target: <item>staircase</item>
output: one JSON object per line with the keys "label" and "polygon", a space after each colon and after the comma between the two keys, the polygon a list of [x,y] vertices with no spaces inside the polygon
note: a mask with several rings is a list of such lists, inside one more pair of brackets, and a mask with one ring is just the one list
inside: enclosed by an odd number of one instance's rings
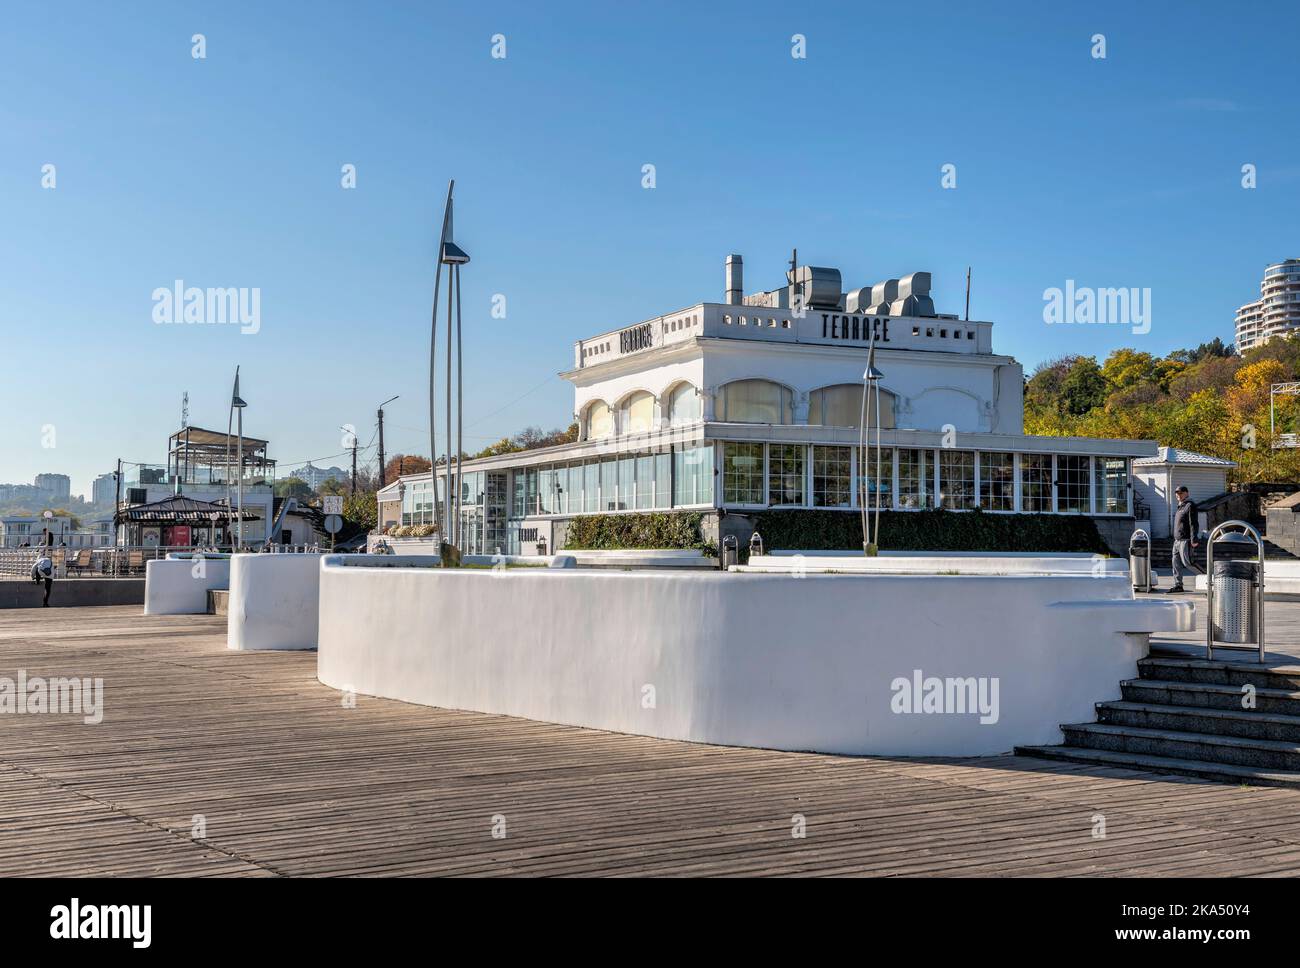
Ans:
{"label": "staircase", "polygon": [[[1121,700],[1096,703],[1097,722],[1062,726],[1065,742],[1059,746],[1016,747],[1020,755],[1189,776],[1240,784],[1300,787],[1300,666],[1271,667],[1250,661],[1193,659],[1180,655],[1154,653],[1138,662],[1138,678],[1121,682]],[[1243,708],[1245,686],[1254,686],[1254,708]]]}

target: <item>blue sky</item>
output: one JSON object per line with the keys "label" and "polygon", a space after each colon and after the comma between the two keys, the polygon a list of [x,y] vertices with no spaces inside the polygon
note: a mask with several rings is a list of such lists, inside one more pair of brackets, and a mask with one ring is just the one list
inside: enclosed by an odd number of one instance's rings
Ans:
{"label": "blue sky", "polygon": [[[1103,355],[1124,344],[1159,353],[1232,334],[1233,309],[1256,296],[1264,264],[1300,254],[1300,135],[1293,120],[1296,30],[1270,26],[1275,5],[964,3],[357,4],[183,3],[11,5],[0,42],[0,483],[28,481],[40,471],[71,473],[75,494],[118,459],[161,463],[188,389],[193,424],[221,426],[235,364],[243,366],[247,432],[271,439],[273,458],[342,464],[339,424],[355,424],[363,445],[372,439],[375,406],[396,393],[385,433],[389,451],[427,452],[427,353],[434,249],[447,178],[457,178],[457,237],[474,259],[464,271],[467,447],[475,448],[528,425],[563,426],[571,419],[572,392],[553,374],[571,365],[573,340],[704,300],[721,300],[725,254],[743,253],[748,291],[777,286],[793,245],[805,263],[839,266],[849,287],[928,268],[940,312],[961,312],[966,265],[973,265],[972,317],[996,321],[995,348],[1032,365],[1069,352]],[[1082,286],[1151,288],[1152,331],[1140,337],[1121,327],[1044,325],[1043,292],[1070,279]],[[179,279],[192,286],[261,288],[261,330],[154,324],[152,292]],[[1241,188],[1241,165],[1257,165],[1258,188]],[[507,296],[507,319],[490,317],[493,294]],[[340,188],[342,165],[356,165],[357,188]],[[942,165],[956,165],[957,189],[941,188]],[[206,59],[191,57],[192,34],[206,35]],[[806,36],[807,58],[790,57],[794,33]],[[656,165],[657,187],[642,189],[642,165]],[[1091,57],[1093,34],[1106,35],[1106,59]],[[506,58],[491,58],[492,35],[505,34]],[[45,164],[56,165],[57,188],[40,186]]]}

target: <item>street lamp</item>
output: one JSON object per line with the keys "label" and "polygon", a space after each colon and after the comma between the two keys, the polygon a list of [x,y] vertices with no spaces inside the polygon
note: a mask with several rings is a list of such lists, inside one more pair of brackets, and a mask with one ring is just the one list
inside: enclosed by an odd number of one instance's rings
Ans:
{"label": "street lamp", "polygon": [[862,469],[866,470],[869,451],[869,430],[874,398],[876,450],[874,475],[868,477],[875,495],[874,528],[871,519],[871,493],[864,486],[862,493],[865,498],[862,507],[863,549],[866,556],[878,555],[881,458],[880,409],[880,384],[883,374],[875,366],[874,328],[869,349],[867,366],[863,374],[863,388],[862,411],[860,417],[859,450],[862,460]]}

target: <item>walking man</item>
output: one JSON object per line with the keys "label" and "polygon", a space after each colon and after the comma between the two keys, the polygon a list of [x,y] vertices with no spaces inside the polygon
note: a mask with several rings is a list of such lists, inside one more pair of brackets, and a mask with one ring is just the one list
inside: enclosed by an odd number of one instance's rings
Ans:
{"label": "walking man", "polygon": [[1190,500],[1188,489],[1184,486],[1179,486],[1175,492],[1178,502],[1174,517],[1172,563],[1174,583],[1171,592],[1184,592],[1183,579],[1184,574],[1195,574],[1197,570],[1193,564],[1192,551],[1199,547],[1198,534],[1198,512],[1195,503]]}
{"label": "walking man", "polygon": [[43,607],[48,607],[54,572],[53,563],[47,551],[42,550],[41,555],[32,566],[31,575],[33,582],[38,585],[44,582],[44,594]]}

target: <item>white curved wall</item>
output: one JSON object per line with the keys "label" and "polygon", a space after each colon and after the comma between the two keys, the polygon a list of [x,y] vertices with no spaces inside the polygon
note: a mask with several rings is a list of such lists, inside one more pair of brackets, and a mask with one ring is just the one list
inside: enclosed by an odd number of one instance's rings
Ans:
{"label": "white curved wall", "polygon": [[229,587],[230,562],[228,557],[203,558],[202,562],[189,558],[170,558],[147,561],[144,614],[150,615],[207,613],[207,590],[212,589],[222,590]]}
{"label": "white curved wall", "polygon": [[[401,700],[665,738],[721,744],[853,754],[974,755],[1060,741],[1059,723],[1092,720],[1094,702],[1119,697],[1119,680],[1131,677],[1146,648],[1145,636],[1124,633],[1191,627],[1191,603],[1133,599],[1126,578],[872,575],[792,575],[516,569],[493,571],[348,567],[332,555],[322,565],[318,677],[328,686]],[[925,677],[985,677],[998,679],[998,721],[981,725],[978,714],[892,712],[893,680],[911,678],[917,669]]]}
{"label": "white curved wall", "polygon": [[316,648],[319,611],[321,554],[238,554],[231,558],[228,612],[228,648],[243,650],[299,650]]}

